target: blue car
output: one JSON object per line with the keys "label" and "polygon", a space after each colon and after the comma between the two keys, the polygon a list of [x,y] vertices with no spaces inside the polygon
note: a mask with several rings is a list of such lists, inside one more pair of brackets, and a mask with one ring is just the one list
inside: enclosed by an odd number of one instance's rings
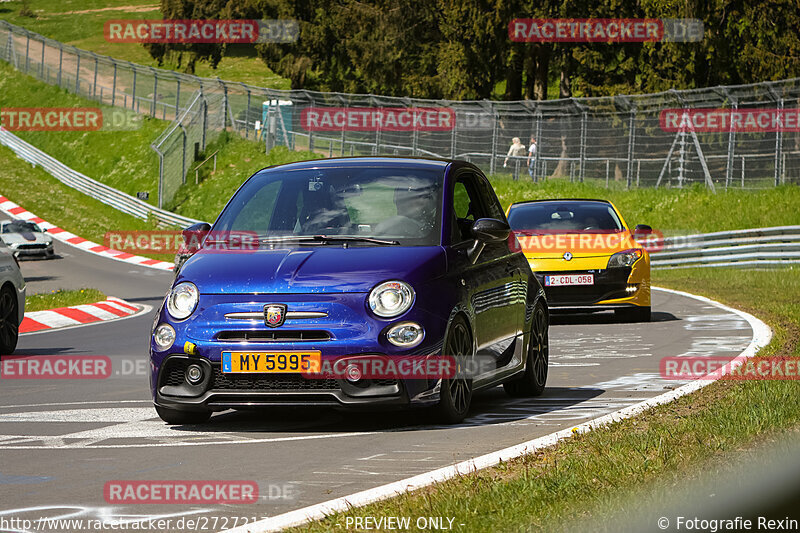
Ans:
{"label": "blue car", "polygon": [[[431,407],[443,422],[457,423],[467,415],[474,391],[502,385],[511,396],[540,395],[547,379],[549,312],[542,287],[532,273],[489,182],[477,167],[467,162],[412,158],[342,158],[294,163],[263,169],[248,179],[232,197],[212,227],[203,223],[188,228],[184,235],[199,237],[199,246],[181,266],[157,316],[151,337],[151,390],[158,415],[170,425],[207,422],[213,411],[294,405]],[[420,373],[421,361],[434,361],[434,371]]]}

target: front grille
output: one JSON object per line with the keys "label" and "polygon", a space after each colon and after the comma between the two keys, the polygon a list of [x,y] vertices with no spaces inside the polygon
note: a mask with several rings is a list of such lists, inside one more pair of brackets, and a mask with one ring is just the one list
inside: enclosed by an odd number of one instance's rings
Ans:
{"label": "front grille", "polygon": [[218,390],[252,390],[285,391],[324,390],[338,390],[339,386],[336,379],[307,379],[297,374],[260,374],[254,375],[240,374],[224,374],[218,366],[214,371],[214,380],[211,388]]}
{"label": "front grille", "polygon": [[177,358],[168,360],[164,369],[162,372],[161,382],[160,386],[181,386],[185,381],[185,372],[186,368],[190,363],[188,359]]}
{"label": "front grille", "polygon": [[19,249],[29,250],[38,249],[43,249],[47,248],[47,244],[21,244],[16,248]]}
{"label": "front grille", "polygon": [[325,341],[330,340],[330,335],[327,331],[319,330],[240,330],[236,331],[223,331],[216,335],[216,339],[220,341],[235,342],[296,342]]}
{"label": "front grille", "polygon": [[[536,272],[537,277],[544,288],[546,295],[549,304],[557,306],[582,305],[590,305],[605,300],[629,297],[631,293],[626,292],[629,277],[631,272],[631,268],[598,269],[597,270],[579,271]],[[544,275],[585,274],[590,273],[594,275],[594,285],[561,286],[544,286]]]}

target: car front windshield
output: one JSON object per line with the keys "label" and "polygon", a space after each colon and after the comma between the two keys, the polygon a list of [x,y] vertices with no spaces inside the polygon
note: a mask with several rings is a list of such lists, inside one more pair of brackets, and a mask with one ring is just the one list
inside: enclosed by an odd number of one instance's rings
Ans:
{"label": "car front windshield", "polygon": [[[439,245],[440,235],[443,170],[381,167],[338,167],[264,172],[253,177],[235,194],[221,214],[214,228],[216,234],[244,232],[255,233],[265,242],[276,241],[297,245],[345,240],[354,245],[398,244],[408,246]],[[318,236],[327,237],[324,241],[310,239]],[[376,239],[383,242],[369,242]]]}
{"label": "car front windshield", "polygon": [[511,209],[508,217],[509,223],[514,231],[533,233],[611,232],[618,232],[623,230],[623,225],[612,206],[603,202],[585,201],[546,201],[519,205]]}
{"label": "car front windshield", "polygon": [[37,232],[41,232],[41,230],[35,223],[20,221],[15,221],[3,225],[2,233],[18,233]]}

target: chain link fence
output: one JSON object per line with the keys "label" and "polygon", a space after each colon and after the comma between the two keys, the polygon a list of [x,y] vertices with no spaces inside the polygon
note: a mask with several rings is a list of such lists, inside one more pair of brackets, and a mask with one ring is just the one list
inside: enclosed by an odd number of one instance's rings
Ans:
{"label": "chain link fence", "polygon": [[[263,143],[266,151],[279,144],[294,150],[311,150],[325,156],[373,155],[428,156],[471,160],[489,174],[539,180],[556,178],[630,187],[684,187],[699,183],[711,188],[764,188],[786,183],[800,183],[800,128],[782,127],[747,131],[733,128],[703,132],[684,127],[674,132],[664,127],[663,112],[671,108],[682,113],[704,108],[746,111],[765,109],[800,112],[800,79],[632,96],[508,102],[430,100],[296,90],[275,90],[148,67],[99,55],[55,41],[0,20],[0,57],[27,74],[99,102],[174,121],[152,145],[160,160],[159,205],[168,204],[185,180],[197,155],[223,130],[235,131],[246,138]],[[345,127],[337,131],[308,131],[302,111],[311,108],[446,108],[454,114],[453,126],[445,131],[353,131]],[[537,140],[537,150],[529,165],[527,157],[513,157],[503,166],[512,138],[519,137],[525,145],[532,134]]]}

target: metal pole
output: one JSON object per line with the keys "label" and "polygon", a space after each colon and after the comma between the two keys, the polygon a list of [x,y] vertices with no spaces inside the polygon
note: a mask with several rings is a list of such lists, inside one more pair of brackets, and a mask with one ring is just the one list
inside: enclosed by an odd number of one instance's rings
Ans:
{"label": "metal pole", "polygon": [[41,58],[40,69],[41,75],[40,73],[40,78],[44,78],[44,70],[45,60],[44,62],[45,56],[45,42],[46,41],[42,40],[42,49]]}
{"label": "metal pole", "polygon": [[114,69],[113,79],[112,92],[111,105],[114,106],[115,104],[116,85],[117,77],[117,66],[116,61],[113,65]]}
{"label": "metal pole", "polygon": [[609,184],[610,161],[611,160],[606,159],[606,169],[605,178],[606,188],[608,188]]}
{"label": "metal pole", "polygon": [[77,55],[76,71],[76,75],[75,90],[76,94],[79,94],[80,66],[80,59],[81,57],[79,52]]}
{"label": "metal pole", "polygon": [[[537,109],[536,115],[537,115],[536,135],[536,139],[537,147],[534,156],[533,167],[534,165],[533,178],[534,182],[538,181],[537,177],[538,165],[540,155],[543,145],[541,138],[542,115],[541,111]],[[542,179],[544,179],[545,175],[543,172]]]}
{"label": "metal pole", "polygon": [[99,58],[95,57],[95,65],[93,82],[92,95],[94,97],[96,97],[97,89],[98,66],[98,59]]}
{"label": "metal pole", "polygon": [[245,114],[245,126],[246,138],[249,139],[249,117],[251,101],[251,91],[243,84],[242,84],[245,89],[247,93],[247,108]]}
{"label": "metal pole", "polygon": [[164,154],[156,149],[159,157],[159,171],[158,194],[158,206],[160,209],[163,208],[163,197],[164,175]]}
{"label": "metal pole", "polygon": [[134,110],[136,109],[136,84],[137,72],[135,68],[133,70],[133,79],[132,100],[132,105],[131,109]]}
{"label": "metal pole", "polygon": [[741,171],[741,187],[744,188],[745,182],[745,158],[743,155],[741,159],[742,160]]}
{"label": "metal pole", "polygon": [[[725,188],[727,189],[730,185],[732,181],[734,157],[735,143],[736,132],[733,127],[732,120],[733,116],[731,116],[729,127],[728,150],[726,165],[726,177]],[[738,103],[734,101],[731,106],[734,114],[738,108]]]}
{"label": "metal pole", "polygon": [[780,182],[781,169],[780,169],[782,158],[782,133],[781,129],[782,125],[782,113],[784,106],[784,100],[782,97],[779,101],[779,110],[778,114],[779,120],[779,126],[776,132],[775,164],[774,181],[775,186],[779,186]]}
{"label": "metal pole", "polygon": [[63,44],[59,43],[59,69],[57,77],[57,83],[60,87],[61,85],[62,75],[62,71],[63,49]]}
{"label": "metal pole", "polygon": [[632,171],[633,157],[635,145],[635,124],[636,108],[634,107],[631,111],[629,122],[629,132],[628,155],[626,174],[627,187],[630,188],[632,181]]}
{"label": "metal pole", "polygon": [[29,71],[29,58],[30,38],[30,34],[26,32],[26,53],[25,68],[25,72],[28,73]]}
{"label": "metal pole", "polygon": [[457,139],[457,126],[458,124],[457,115],[454,109],[453,114],[454,123],[451,129],[451,141],[450,145],[451,159],[454,159],[456,155]]}
{"label": "metal pole", "polygon": [[176,120],[179,116],[180,112],[180,79],[176,77],[176,84],[177,88],[176,89],[175,112],[175,116]]}
{"label": "metal pole", "polygon": [[587,117],[587,112],[583,110],[581,121],[581,139],[580,154],[579,181],[583,182],[584,180],[585,152],[586,148],[586,139]]}
{"label": "metal pole", "polygon": [[158,91],[157,93],[158,85],[158,77],[156,73],[154,73],[154,87],[153,92],[152,109],[151,114],[155,119],[156,109],[156,104],[158,97]]}
{"label": "metal pole", "polygon": [[490,164],[490,174],[494,174],[496,167],[496,162],[495,160],[497,152],[498,136],[498,124],[499,120],[492,103],[489,103],[489,105],[492,110],[492,115],[494,120],[492,136],[492,146]]}

